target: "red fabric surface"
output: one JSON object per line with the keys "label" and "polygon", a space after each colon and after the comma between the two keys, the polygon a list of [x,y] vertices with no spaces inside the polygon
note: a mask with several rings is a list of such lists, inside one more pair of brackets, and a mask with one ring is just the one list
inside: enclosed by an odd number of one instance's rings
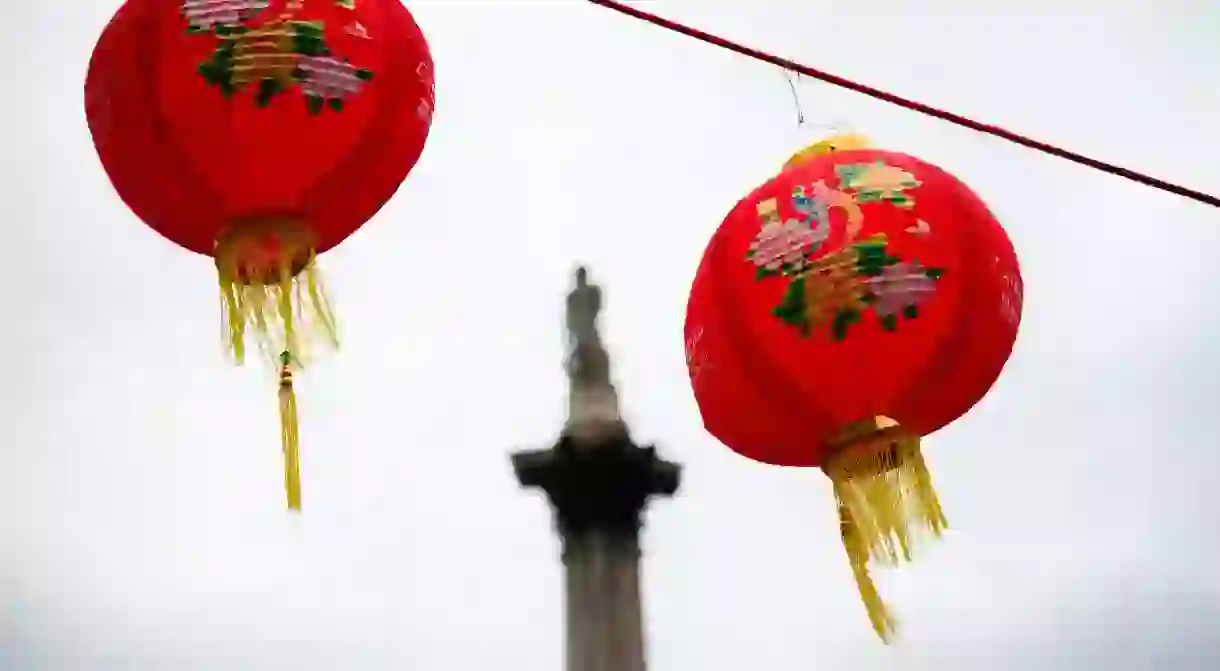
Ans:
{"label": "red fabric surface", "polygon": [[[924,435],[962,416],[988,392],[1010,355],[1020,320],[1020,274],[1015,254],[1006,234],[978,197],[953,176],[916,158],[891,152],[871,150],[832,153],[784,171],[739,202],[712,237],[692,287],[685,328],[693,389],[707,429],[734,451],[760,462],[793,466],[817,466],[825,459],[826,442],[850,423],[883,414]],[[903,190],[914,201],[909,210],[887,201],[858,202],[863,219],[855,243],[880,233],[887,237],[886,255],[941,272],[911,318],[899,314],[893,330],[885,330],[873,306],[864,308],[841,340],[836,340],[829,324],[813,328],[808,335],[774,315],[790,279],[773,276],[759,280],[747,253],[762,227],[757,204],[774,197],[781,220],[803,217],[792,201],[794,187],[803,186],[811,195],[816,181],[845,193],[855,193],[836,171],[839,166],[874,164],[878,161],[912,176],[920,185]],[[808,257],[816,261],[846,247],[849,221],[845,208],[830,207],[827,236]],[[868,290],[883,296],[882,284],[872,284]]]}
{"label": "red fabric surface", "polygon": [[[190,34],[182,3],[171,0],[128,0],[105,29],[94,51],[85,87],[87,117],[101,161],[119,195],[141,220],[170,240],[193,251],[210,256],[217,236],[232,220],[263,216],[285,216],[303,219],[316,235],[319,253],[338,244],[372,217],[389,199],[419,159],[429,131],[434,104],[432,62],[427,43],[407,9],[396,0],[361,0],[350,10],[333,0],[306,0],[293,19],[322,22],[325,42],[333,57],[373,73],[357,92],[344,98],[342,110],[309,111],[301,88],[290,86],[263,109],[255,104],[256,83],[227,98],[196,70],[208,59],[220,40],[211,34]],[[279,16],[286,0],[275,0],[244,25],[256,27]]]}

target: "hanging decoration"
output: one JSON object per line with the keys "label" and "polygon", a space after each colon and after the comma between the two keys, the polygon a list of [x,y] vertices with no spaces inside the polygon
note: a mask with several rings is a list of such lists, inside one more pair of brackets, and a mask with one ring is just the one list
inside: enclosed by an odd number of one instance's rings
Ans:
{"label": "hanging decoration", "polygon": [[340,243],[375,215],[418,162],[430,129],[435,102],[431,55],[424,37],[408,10],[396,0],[127,0],[105,28],[94,51],[85,86],[87,120],[103,166],[120,197],[145,224],[179,246],[215,259],[227,347],[237,362],[244,361],[253,344],[279,369],[287,506],[301,508],[293,373],[317,347],[337,347],[337,328],[317,268],[316,257]]}
{"label": "hanging decoration", "polygon": [[836,136],[796,153],[779,174],[738,203],[713,236],[695,276],[687,311],[685,333],[692,386],[707,430],[736,452],[765,464],[821,468],[832,482],[849,562],[874,628],[885,641],[896,631],[894,621],[877,593],[869,573],[870,562],[892,564],[911,559],[916,538],[939,535],[946,523],[921,451],[921,439],[966,413],[994,385],[1013,348],[1021,315],[1022,285],[1017,259],[1007,235],[980,199],[953,176],[913,156],[868,148],[862,136]]}

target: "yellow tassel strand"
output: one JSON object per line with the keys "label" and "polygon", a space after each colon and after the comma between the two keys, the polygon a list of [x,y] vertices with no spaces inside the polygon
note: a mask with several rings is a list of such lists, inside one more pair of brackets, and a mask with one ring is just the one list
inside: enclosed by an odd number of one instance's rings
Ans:
{"label": "yellow tassel strand", "polygon": [[295,220],[274,218],[234,224],[217,243],[215,253],[223,311],[222,316],[228,348],[237,362],[244,362],[248,349],[247,338],[252,335],[261,351],[270,359],[284,351],[290,352],[294,361],[300,363],[307,358],[309,346],[319,341],[335,349],[338,345],[336,323],[317,268],[311,235]]}
{"label": "yellow tassel strand", "polygon": [[868,570],[870,560],[891,566],[912,559],[913,540],[920,529],[939,537],[947,524],[921,453],[919,436],[910,434],[888,418],[878,417],[849,428],[834,446],[836,451],[823,469],[833,482],[835,496],[838,504],[843,541],[860,594],[874,628],[883,641],[889,642],[896,630],[896,622],[881,599]]}
{"label": "yellow tassel strand", "polygon": [[291,356],[286,351],[281,357],[281,364],[278,393],[280,410],[282,447],[284,460],[284,477],[287,505],[290,510],[301,511],[301,493],[299,443],[299,433],[296,400],[293,385],[293,375],[291,367]]}
{"label": "yellow tassel strand", "polygon": [[868,567],[869,548],[859,532],[858,527],[849,508],[841,504],[838,508],[843,543],[849,557],[850,567],[874,630],[888,643],[897,629],[897,623],[884,604],[872,579]]}

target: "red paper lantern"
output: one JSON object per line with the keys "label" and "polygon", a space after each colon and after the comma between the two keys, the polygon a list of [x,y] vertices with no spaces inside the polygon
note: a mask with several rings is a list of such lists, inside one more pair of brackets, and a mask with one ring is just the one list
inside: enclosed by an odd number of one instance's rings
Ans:
{"label": "red paper lantern", "polygon": [[793,157],[783,171],[737,204],[710,241],[693,282],[685,328],[691,382],[707,430],[733,450],[754,460],[774,465],[823,468],[833,482],[849,557],[875,629],[886,639],[894,627],[868,576],[867,561],[909,559],[912,527],[921,526],[938,535],[945,523],[920,451],[920,438],[959,418],[984,396],[1000,374],[1014,346],[1022,307],[1022,285],[1016,256],[1006,234],[981,200],[955,177],[912,156],[866,148],[859,137],[839,137],[814,145]]}
{"label": "red paper lantern", "polygon": [[85,88],[87,118],[102,164],[122,200],[151,228],[178,245],[216,260],[229,347],[239,363],[245,356],[250,334],[280,365],[289,508],[300,508],[292,366],[301,361],[311,340],[337,346],[336,328],[315,267],[315,256],[339,244],[372,217],[395,192],[420,157],[430,126],[435,99],[431,57],[426,41],[407,9],[395,0],[127,0],[103,32],[92,56]]}

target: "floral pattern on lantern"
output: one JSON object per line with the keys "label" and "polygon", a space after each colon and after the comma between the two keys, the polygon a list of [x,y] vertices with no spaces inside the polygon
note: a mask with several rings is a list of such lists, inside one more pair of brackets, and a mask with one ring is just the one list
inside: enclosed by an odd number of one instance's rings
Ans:
{"label": "floral pattern on lantern", "polygon": [[[917,318],[919,307],[935,290],[943,269],[922,267],[918,260],[905,261],[889,253],[885,235],[876,235],[828,255],[818,256],[819,247],[830,237],[829,211],[832,206],[844,209],[848,216],[846,237],[853,241],[864,221],[860,204],[884,202],[907,211],[914,207],[914,196],[906,192],[921,184],[910,173],[880,161],[874,163],[838,165],[839,189],[830,188],[823,180],[794,187],[791,199],[794,209],[805,216],[781,221],[775,199],[768,199],[757,206],[761,229],[746,253],[746,260],[754,265],[759,282],[779,275],[788,281],[787,291],[772,313],[807,337],[816,329],[829,323],[834,341],[845,340],[849,327],[859,321],[870,306],[886,331],[897,330],[899,317]],[[921,220],[906,232],[923,237],[931,232],[930,225]]]}
{"label": "floral pattern on lantern", "polygon": [[250,20],[269,7],[271,0],[182,0],[182,12],[188,23],[188,30],[195,32],[208,31],[219,25],[238,25]]}
{"label": "floral pattern on lantern", "polygon": [[[228,98],[249,87],[255,87],[254,100],[259,107],[267,107],[280,94],[294,86],[299,88],[311,113],[319,114],[327,107],[337,112],[343,109],[345,99],[361,91],[363,83],[372,79],[373,72],[336,57],[326,39],[326,21],[306,20],[299,16],[306,4],[306,0],[288,0],[281,15],[269,21],[258,21],[259,16],[269,5],[269,0],[183,0],[183,14],[188,23],[188,32],[209,36],[216,43],[211,57],[198,66],[199,74]],[[371,39],[363,25],[353,20],[344,30],[350,35],[356,29],[362,39]],[[355,0],[332,0],[339,8],[355,10]]]}

